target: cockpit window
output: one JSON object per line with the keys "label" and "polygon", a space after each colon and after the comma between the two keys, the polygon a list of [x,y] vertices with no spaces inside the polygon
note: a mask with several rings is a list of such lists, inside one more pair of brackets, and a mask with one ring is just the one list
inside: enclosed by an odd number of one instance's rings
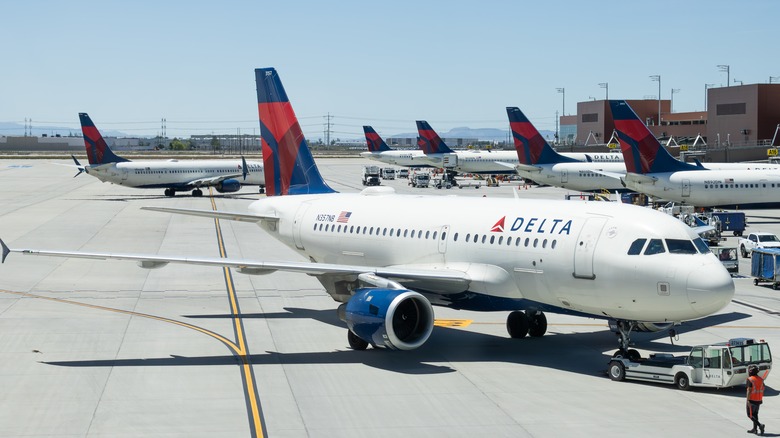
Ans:
{"label": "cockpit window", "polygon": [[666,239],[666,245],[670,253],[675,254],[696,254],[697,251],[693,244],[690,240],[676,239]]}
{"label": "cockpit window", "polygon": [[693,240],[694,245],[695,245],[699,252],[703,254],[708,252],[709,248],[707,244],[701,238],[697,238]]}
{"label": "cockpit window", "polygon": [[665,248],[661,239],[651,239],[643,255],[651,255],[665,252]]}
{"label": "cockpit window", "polygon": [[636,239],[631,245],[629,249],[627,254],[630,255],[636,255],[640,254],[642,249],[644,246],[647,239]]}

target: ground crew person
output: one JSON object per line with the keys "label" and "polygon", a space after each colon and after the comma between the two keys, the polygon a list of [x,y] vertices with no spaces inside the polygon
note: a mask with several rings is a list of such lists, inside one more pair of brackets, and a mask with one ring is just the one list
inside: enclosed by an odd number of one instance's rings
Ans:
{"label": "ground crew person", "polygon": [[753,421],[753,428],[747,431],[749,433],[757,433],[760,429],[760,434],[764,436],[765,424],[759,423],[759,409],[763,399],[764,389],[764,381],[758,374],[758,366],[754,365],[750,365],[748,368],[748,372],[749,376],[746,382],[747,390],[746,389],[747,402],[746,406],[747,416]]}

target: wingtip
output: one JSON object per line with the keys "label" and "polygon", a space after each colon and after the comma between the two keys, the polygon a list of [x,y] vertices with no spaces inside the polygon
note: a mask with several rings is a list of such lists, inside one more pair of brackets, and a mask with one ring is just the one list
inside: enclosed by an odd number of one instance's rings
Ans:
{"label": "wingtip", "polygon": [[2,248],[2,258],[0,259],[0,263],[4,263],[6,258],[10,253],[11,251],[1,238],[0,239],[0,245]]}

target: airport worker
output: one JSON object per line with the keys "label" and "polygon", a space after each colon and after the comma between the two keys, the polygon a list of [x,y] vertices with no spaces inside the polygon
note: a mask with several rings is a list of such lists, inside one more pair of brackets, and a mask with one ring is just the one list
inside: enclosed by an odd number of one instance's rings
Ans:
{"label": "airport worker", "polygon": [[748,372],[749,376],[746,382],[747,390],[746,389],[747,401],[746,409],[747,411],[747,416],[753,421],[753,428],[747,431],[749,433],[757,433],[760,429],[760,434],[764,436],[765,424],[759,423],[759,409],[763,399],[764,389],[764,381],[758,374],[758,365],[750,365],[748,368]]}

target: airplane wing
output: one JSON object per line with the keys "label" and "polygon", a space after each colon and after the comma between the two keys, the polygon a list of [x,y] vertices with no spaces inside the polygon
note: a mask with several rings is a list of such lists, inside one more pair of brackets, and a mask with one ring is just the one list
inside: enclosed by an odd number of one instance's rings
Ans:
{"label": "airplane wing", "polygon": [[519,163],[521,164],[515,164],[514,167],[519,170],[529,172],[541,172],[541,167],[530,165]]}
{"label": "airplane wing", "polygon": [[142,210],[154,211],[203,217],[227,220],[239,221],[257,223],[264,221],[269,222],[274,222],[278,221],[278,218],[274,216],[267,216],[244,213],[229,212],[209,210],[188,209],[161,207],[141,207]]}
{"label": "airplane wing", "polygon": [[504,167],[508,170],[513,170],[517,167],[516,166],[515,164],[498,161],[495,161],[494,163],[500,166]]}
{"label": "airplane wing", "polygon": [[235,179],[243,177],[241,173],[236,173],[234,174],[229,174],[221,175],[213,177],[203,178],[193,180],[186,183],[186,185],[194,187],[205,187],[212,186],[216,185],[225,180],[230,179]]}
{"label": "airplane wing", "polygon": [[591,170],[592,172],[605,176],[618,180],[622,180],[626,175],[621,173],[612,172],[600,170],[595,169],[597,170]]}
{"label": "airplane wing", "polygon": [[456,269],[449,269],[445,267],[416,269],[405,266],[374,267],[370,266],[328,264],[324,263],[285,261],[269,261],[211,257],[180,257],[145,254],[132,254],[68,251],[10,248],[0,239],[2,250],[2,263],[11,252],[29,255],[106,260],[110,259],[135,261],[140,267],[148,269],[161,268],[170,263],[233,268],[242,273],[252,275],[263,275],[278,271],[302,273],[315,276],[326,275],[355,275],[365,279],[367,274],[373,274],[383,279],[389,279],[401,282],[436,282],[442,289],[453,293],[467,290],[472,278],[467,273]]}

